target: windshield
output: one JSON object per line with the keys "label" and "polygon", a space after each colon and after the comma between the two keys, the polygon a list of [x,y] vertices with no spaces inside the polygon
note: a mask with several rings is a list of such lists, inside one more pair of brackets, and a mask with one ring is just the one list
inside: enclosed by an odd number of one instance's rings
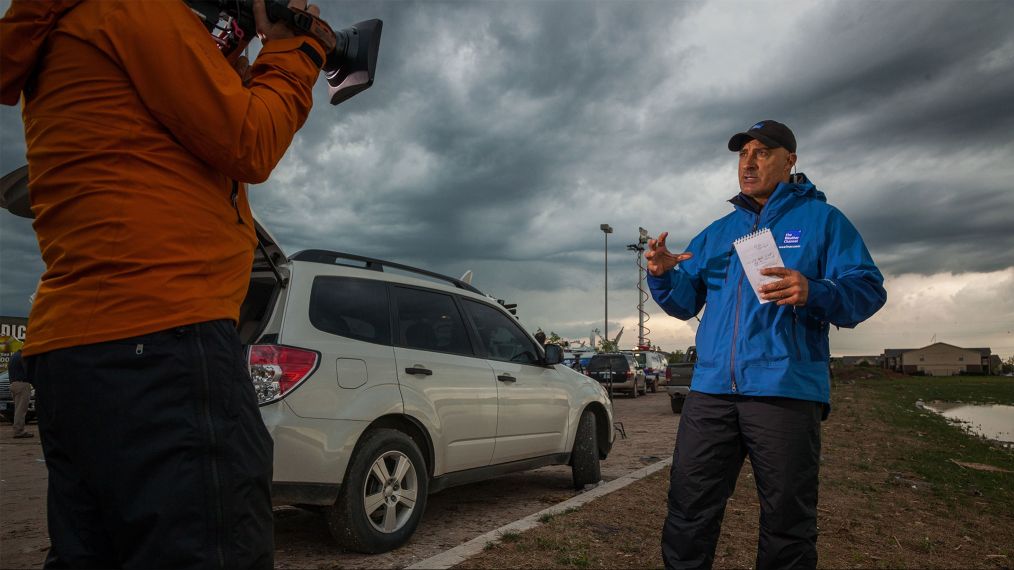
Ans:
{"label": "windshield", "polygon": [[636,353],[634,354],[636,361],[643,367],[647,366],[646,365],[646,355],[643,353]]}
{"label": "windshield", "polygon": [[622,356],[594,356],[588,366],[589,371],[626,371],[628,367],[627,359]]}

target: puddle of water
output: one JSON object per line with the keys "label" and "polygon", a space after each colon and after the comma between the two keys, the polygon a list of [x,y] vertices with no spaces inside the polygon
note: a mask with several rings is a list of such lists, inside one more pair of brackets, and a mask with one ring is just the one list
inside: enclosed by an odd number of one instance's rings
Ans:
{"label": "puddle of water", "polygon": [[1014,445],[1014,406],[1006,405],[975,405],[947,402],[932,402],[924,404],[925,408],[942,415],[946,418],[962,423],[972,432],[992,440]]}

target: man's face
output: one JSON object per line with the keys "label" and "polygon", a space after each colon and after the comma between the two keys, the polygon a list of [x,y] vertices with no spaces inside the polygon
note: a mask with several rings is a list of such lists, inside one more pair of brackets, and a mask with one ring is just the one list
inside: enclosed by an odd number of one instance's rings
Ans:
{"label": "man's face", "polygon": [[741,191],[762,204],[769,198],[779,182],[788,181],[791,170],[796,161],[796,155],[783,148],[769,148],[759,141],[751,140],[739,151],[739,180]]}

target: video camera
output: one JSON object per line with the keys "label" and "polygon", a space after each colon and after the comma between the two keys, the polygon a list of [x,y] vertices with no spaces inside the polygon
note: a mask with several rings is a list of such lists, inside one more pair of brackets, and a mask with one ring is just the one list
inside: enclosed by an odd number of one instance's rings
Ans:
{"label": "video camera", "polygon": [[[329,85],[330,103],[335,106],[373,85],[383,21],[377,19],[367,20],[337,31],[333,30],[326,22],[306,12],[289,8],[287,0],[265,0],[265,9],[271,22],[285,21],[295,33],[316,37],[328,51],[322,68]],[[252,0],[185,0],[192,11],[200,17],[225,56],[232,61],[257,34]]]}

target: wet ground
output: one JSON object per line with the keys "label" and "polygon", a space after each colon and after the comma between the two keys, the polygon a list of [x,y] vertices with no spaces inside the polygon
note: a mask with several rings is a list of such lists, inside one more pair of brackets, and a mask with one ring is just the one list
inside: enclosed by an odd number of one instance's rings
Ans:
{"label": "wet ground", "polygon": [[973,433],[989,439],[1010,445],[1014,444],[1014,406],[993,404],[968,404],[957,402],[937,402],[924,403],[924,407],[960,424]]}

